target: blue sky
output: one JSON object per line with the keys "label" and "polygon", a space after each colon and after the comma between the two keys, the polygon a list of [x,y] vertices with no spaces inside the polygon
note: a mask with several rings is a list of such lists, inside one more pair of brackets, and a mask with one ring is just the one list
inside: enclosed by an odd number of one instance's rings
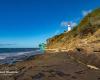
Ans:
{"label": "blue sky", "polygon": [[0,47],[9,47],[7,48],[14,47],[37,47],[39,43],[45,42],[48,38],[60,33],[68,29],[60,24],[62,24],[69,21],[74,25],[78,24],[78,23],[84,16],[86,14],[92,10],[96,8],[100,7],[100,0],[0,0]]}

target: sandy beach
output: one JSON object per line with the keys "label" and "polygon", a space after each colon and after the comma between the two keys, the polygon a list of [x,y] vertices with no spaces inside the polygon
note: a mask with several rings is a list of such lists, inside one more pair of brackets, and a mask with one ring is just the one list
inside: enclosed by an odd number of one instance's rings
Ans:
{"label": "sandy beach", "polygon": [[9,68],[10,69],[14,67],[16,67],[16,68],[18,72],[17,74],[8,75],[0,74],[0,80],[100,80],[100,70],[98,69],[96,69],[90,68],[85,65],[81,63],[78,63],[76,60],[72,59],[71,58],[66,52],[61,52],[57,53],[53,53],[55,54],[47,53],[39,55],[33,57],[33,56],[26,60],[21,62],[17,62],[16,64],[10,65],[1,65],[0,67],[0,71],[4,66]]}

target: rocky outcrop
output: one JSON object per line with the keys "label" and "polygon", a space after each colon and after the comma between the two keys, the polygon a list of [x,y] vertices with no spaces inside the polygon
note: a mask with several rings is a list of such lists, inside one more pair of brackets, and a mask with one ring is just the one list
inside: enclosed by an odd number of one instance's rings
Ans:
{"label": "rocky outcrop", "polygon": [[99,8],[95,10],[91,13],[86,16],[85,17],[79,24],[79,25],[75,27],[70,31],[66,33],[63,33],[59,35],[54,36],[54,37],[47,40],[48,41],[47,46],[48,49],[57,49],[61,50],[64,49],[69,50],[68,53],[78,59],[87,64],[92,64],[99,67],[100,69],[100,8]]}
{"label": "rocky outcrop", "polygon": [[[93,36],[94,36],[96,32],[98,32],[97,34],[96,35],[100,36],[98,35],[100,35],[100,31],[99,33],[98,30],[100,29],[100,8],[99,8],[95,10],[91,13],[84,17],[82,21],[75,27],[70,31],[65,33],[66,32],[59,34],[61,35],[56,35],[53,37],[48,39],[47,42],[47,48],[50,49],[58,48],[59,49],[64,49],[62,48],[67,49],[72,49],[76,47],[80,44],[82,43],[80,42],[84,43],[87,38],[88,42],[90,40],[91,42],[92,38],[94,41],[94,37],[90,37]],[[85,43],[84,45],[86,45]],[[95,38],[96,40],[96,37]]]}

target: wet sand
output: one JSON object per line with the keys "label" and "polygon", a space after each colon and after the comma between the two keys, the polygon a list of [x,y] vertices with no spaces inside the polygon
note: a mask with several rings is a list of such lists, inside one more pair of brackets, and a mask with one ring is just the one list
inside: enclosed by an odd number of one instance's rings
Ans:
{"label": "wet sand", "polygon": [[69,56],[64,52],[60,53],[56,53],[52,54],[49,53],[35,56],[36,57],[32,57],[25,61],[21,62],[17,62],[16,64],[10,65],[2,65],[1,64],[0,69],[5,66],[8,66],[10,68],[16,67],[17,71],[18,69],[18,74],[14,74],[9,76],[0,75],[0,80],[100,80],[100,71],[99,69],[95,70],[97,69],[92,69],[83,64],[79,63],[75,60],[70,58],[70,56]]}

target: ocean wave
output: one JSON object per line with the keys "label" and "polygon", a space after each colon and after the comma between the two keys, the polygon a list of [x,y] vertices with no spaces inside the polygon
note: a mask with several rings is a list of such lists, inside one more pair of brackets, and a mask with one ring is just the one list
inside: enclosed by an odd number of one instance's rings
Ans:
{"label": "ocean wave", "polygon": [[3,53],[1,54],[0,55],[0,60],[4,59],[10,56],[11,55],[7,53]]}
{"label": "ocean wave", "polygon": [[31,56],[38,54],[42,54],[41,53],[38,49],[38,51],[30,51],[24,52],[10,53],[3,53],[1,54],[0,52],[0,64],[3,63],[3,64],[8,63],[6,64],[12,63],[17,61],[21,61],[26,59]]}
{"label": "ocean wave", "polygon": [[4,59],[8,57],[14,57],[17,56],[15,57],[22,55],[26,55],[27,53],[31,53],[29,52],[18,52],[16,53],[0,53],[0,59]]}
{"label": "ocean wave", "polygon": [[6,58],[5,56],[0,56],[0,60],[2,60]]}

